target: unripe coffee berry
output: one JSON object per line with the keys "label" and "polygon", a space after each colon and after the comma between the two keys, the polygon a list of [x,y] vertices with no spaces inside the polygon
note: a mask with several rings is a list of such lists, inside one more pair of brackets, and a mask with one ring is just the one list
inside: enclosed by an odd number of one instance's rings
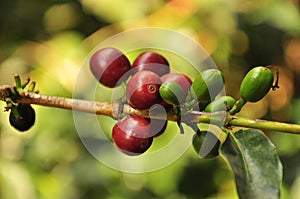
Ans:
{"label": "unripe coffee berry", "polygon": [[223,75],[220,70],[214,69],[209,69],[202,72],[198,75],[196,77],[193,82],[192,86],[192,90],[196,98],[201,102],[209,102],[213,100],[220,92],[224,87],[224,79]]}
{"label": "unripe coffee berry", "polygon": [[184,91],[182,89],[177,83],[173,82],[166,82],[162,84],[159,89],[159,92],[162,99],[169,104],[176,106],[178,106],[184,101],[185,97]]}
{"label": "unripe coffee berry", "polygon": [[183,99],[184,97],[184,100],[187,96],[192,84],[192,80],[186,75],[181,73],[170,73],[161,77],[161,79],[162,83],[171,82],[173,82],[179,85],[184,93]]}
{"label": "unripe coffee berry", "polygon": [[103,49],[96,51],[92,56],[90,60],[90,69],[95,78],[102,84],[108,87],[112,88],[127,80],[128,77],[127,72],[131,69],[131,65],[129,61],[125,55],[120,51],[114,48],[103,48]]}
{"label": "unripe coffee berry", "polygon": [[256,102],[263,98],[269,91],[272,86],[274,78],[273,72],[268,68],[263,66],[259,66],[250,70],[243,79],[241,84],[240,89],[241,98],[248,102]]}
{"label": "unripe coffee berry", "polygon": [[219,155],[219,150],[221,142],[218,139],[214,134],[209,131],[198,131],[197,134],[194,135],[193,140],[193,148],[200,158],[208,159],[216,157]]}
{"label": "unripe coffee berry", "polygon": [[207,112],[223,111],[230,110],[234,105],[236,101],[233,97],[229,96],[221,96],[210,103],[206,106],[204,111]]}

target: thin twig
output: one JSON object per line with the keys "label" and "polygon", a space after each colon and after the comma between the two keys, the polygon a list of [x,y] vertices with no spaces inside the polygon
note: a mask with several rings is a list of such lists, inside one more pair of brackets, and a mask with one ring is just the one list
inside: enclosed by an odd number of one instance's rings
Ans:
{"label": "thin twig", "polygon": [[[137,110],[133,108],[126,104],[122,104],[120,101],[108,102],[101,102],[78,99],[60,97],[54,96],[50,96],[28,92],[22,92],[13,100],[18,103],[32,104],[65,109],[79,111],[96,114],[109,116],[115,118],[119,118],[120,110],[125,114],[134,115],[149,118],[149,110]],[[176,115],[174,110],[170,109],[167,114],[167,119],[171,121],[177,121],[181,118],[181,122],[185,122],[225,124],[227,127],[233,126],[262,129],[263,130],[276,131],[295,134],[300,134],[300,125],[296,124],[292,124],[272,121],[262,120],[255,119],[255,120],[244,118],[236,117],[224,112],[211,113],[207,113],[195,111],[184,113],[180,118]],[[11,92],[10,92],[13,88],[4,84],[3,86],[0,86],[0,100],[6,101],[6,99],[11,97]],[[159,119],[166,118],[160,115],[151,115],[152,118]]]}

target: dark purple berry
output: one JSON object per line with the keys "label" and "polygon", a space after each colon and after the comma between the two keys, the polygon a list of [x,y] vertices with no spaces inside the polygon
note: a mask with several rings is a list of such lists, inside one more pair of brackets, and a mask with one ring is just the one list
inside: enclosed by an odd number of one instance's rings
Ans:
{"label": "dark purple berry", "polygon": [[9,120],[10,124],[15,128],[20,131],[26,131],[30,129],[34,124],[35,120],[35,112],[31,105],[27,104],[18,104],[17,106],[17,110],[20,116],[19,118],[16,118],[14,114],[11,112],[10,111]]}
{"label": "dark purple berry", "polygon": [[112,137],[113,141],[119,150],[128,155],[138,155],[143,153],[151,146],[153,139],[151,135],[150,136],[150,131],[149,124],[147,120],[141,117],[137,116],[128,116],[117,122],[114,126],[112,132]]}
{"label": "dark purple berry", "polygon": [[170,72],[170,69],[168,61],[161,55],[157,53],[149,51],[148,51],[140,54],[134,61],[132,65],[132,68],[133,66],[135,72],[141,71],[144,70],[148,70],[153,72],[160,76],[164,75]]}
{"label": "dark purple berry", "polygon": [[126,96],[127,100],[132,107],[138,109],[147,109],[151,107],[152,105],[157,104],[161,102],[161,99],[159,93],[159,89],[161,82],[160,77],[156,74],[150,71],[141,71],[132,76],[132,77],[129,81],[126,88]]}
{"label": "dark purple berry", "polygon": [[120,51],[114,48],[103,48],[103,49],[96,51],[92,56],[90,60],[90,69],[92,73],[99,82],[104,85],[111,88],[117,86],[128,78],[128,76],[126,72],[130,70],[131,66],[129,61],[125,55]]}

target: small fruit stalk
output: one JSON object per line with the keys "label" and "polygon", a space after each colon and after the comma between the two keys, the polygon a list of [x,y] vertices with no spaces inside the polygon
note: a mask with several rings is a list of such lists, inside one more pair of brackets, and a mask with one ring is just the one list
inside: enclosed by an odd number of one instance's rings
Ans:
{"label": "small fruit stalk", "polygon": [[248,102],[257,102],[263,98],[269,91],[272,87],[272,89],[278,88],[278,72],[277,74],[277,78],[276,83],[277,84],[273,85],[274,77],[274,75],[272,71],[269,67],[258,66],[250,70],[243,79],[240,88],[240,99],[238,100],[230,111],[230,114],[234,115],[235,114],[239,112],[244,105]]}

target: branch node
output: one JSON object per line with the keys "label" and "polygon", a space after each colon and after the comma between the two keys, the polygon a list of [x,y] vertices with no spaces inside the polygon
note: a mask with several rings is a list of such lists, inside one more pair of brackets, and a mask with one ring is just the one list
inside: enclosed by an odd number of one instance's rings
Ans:
{"label": "branch node", "polygon": [[123,104],[121,99],[117,100],[116,100],[112,102],[112,117],[115,119],[119,120],[122,116],[121,116],[123,112]]}

